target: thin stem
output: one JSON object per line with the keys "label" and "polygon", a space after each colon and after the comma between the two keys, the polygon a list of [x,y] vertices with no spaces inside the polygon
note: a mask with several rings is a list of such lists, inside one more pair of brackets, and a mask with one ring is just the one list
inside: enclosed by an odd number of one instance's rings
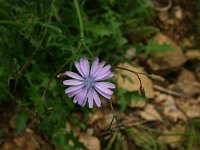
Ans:
{"label": "thin stem", "polygon": [[125,68],[121,67],[115,67],[115,68],[128,71],[133,73],[136,74],[140,74],[144,75],[149,76],[148,74],[143,72],[139,72]]}
{"label": "thin stem", "polygon": [[0,20],[0,24],[13,25],[21,25],[19,26],[24,25],[20,22],[14,21],[6,20]]}
{"label": "thin stem", "polygon": [[128,71],[135,74],[137,77],[139,81],[140,85],[139,89],[142,96],[145,96],[145,92],[140,78],[138,74],[140,74],[150,76],[148,74],[140,72],[138,72],[125,68],[119,67],[115,67],[115,68],[123,70]]}
{"label": "thin stem", "polygon": [[82,43],[83,45],[86,49],[91,57],[94,59],[94,56],[91,51],[83,39]]}
{"label": "thin stem", "polygon": [[153,17],[151,13],[146,10],[148,9],[146,9],[141,1],[142,0],[137,0],[138,2],[139,3],[146,14],[150,19],[151,21],[158,29],[160,32],[160,29],[158,23],[154,21]]}
{"label": "thin stem", "polygon": [[114,119],[114,118],[113,116],[110,124],[108,128],[108,130],[111,130],[111,127],[113,123]]}
{"label": "thin stem", "polygon": [[[19,78],[22,73],[31,63],[34,57],[40,49],[44,49],[45,48],[41,48],[41,45],[43,40],[45,36],[47,31],[45,27],[45,29],[43,29],[43,26],[41,30],[41,31],[38,37],[39,41],[38,47],[36,47],[36,48],[32,54],[27,61],[21,68],[17,73],[16,79],[14,87],[14,95],[16,94],[16,90]],[[53,14],[50,14],[48,19],[48,23],[50,22],[52,15]],[[52,9],[52,6],[55,1],[56,0],[52,0],[51,7]],[[26,37],[25,34],[24,36]]]}
{"label": "thin stem", "polygon": [[74,3],[76,10],[79,22],[80,34],[80,41],[87,51],[92,58],[94,58],[94,56],[89,48],[86,43],[84,37],[84,28],[82,18],[80,11],[80,8],[78,3],[77,0],[74,0]]}
{"label": "thin stem", "polygon": [[74,3],[78,17],[80,29],[80,34],[81,38],[84,38],[84,29],[83,25],[82,18],[80,11],[79,5],[77,1],[78,0],[74,0]]}
{"label": "thin stem", "polygon": [[[114,110],[111,100],[109,100],[109,102],[113,115],[113,117],[114,119],[115,118],[118,126],[118,130],[120,131],[120,123]],[[110,124],[109,128],[110,127],[111,127],[112,124]],[[112,121],[114,120],[112,119],[111,123],[114,122]]]}
{"label": "thin stem", "polygon": [[138,77],[138,73],[139,74],[147,76],[152,79],[162,81],[166,81],[164,80],[166,79],[161,76],[153,74],[148,74],[143,72],[139,72],[125,68],[121,67],[115,67],[115,68],[127,71],[131,72],[137,75]]}

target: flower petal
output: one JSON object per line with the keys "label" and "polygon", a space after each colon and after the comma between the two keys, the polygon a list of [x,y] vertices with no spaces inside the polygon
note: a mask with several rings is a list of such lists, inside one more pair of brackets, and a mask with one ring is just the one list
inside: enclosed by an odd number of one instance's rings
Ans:
{"label": "flower petal", "polygon": [[83,73],[86,78],[89,74],[89,69],[90,69],[88,60],[85,58],[84,58],[80,60],[80,66]]}
{"label": "flower petal", "polygon": [[105,65],[105,61],[102,61],[98,66],[95,72],[94,73],[93,77],[97,76],[98,75],[100,71],[103,67]]}
{"label": "flower petal", "polygon": [[73,102],[76,103],[80,101],[83,101],[83,99],[82,95],[84,94],[84,90],[82,89],[74,98]]}
{"label": "flower petal", "polygon": [[95,87],[101,91],[106,94],[110,95],[114,94],[112,93],[114,92],[109,89],[105,87],[101,84],[97,84],[99,83],[95,84]]}
{"label": "flower petal", "polygon": [[75,73],[70,71],[66,71],[65,74],[70,77],[78,80],[84,80],[81,76]]}
{"label": "flower petal", "polygon": [[100,70],[99,74],[104,74],[108,72],[109,70],[110,72],[111,65],[107,65],[105,66]]}
{"label": "flower petal", "polygon": [[114,75],[115,74],[110,71],[108,71],[108,72],[104,74],[100,74],[95,77],[95,79],[96,81],[105,80],[110,78],[114,76]]}
{"label": "flower petal", "polygon": [[95,86],[95,90],[104,97],[108,99],[111,99],[111,95],[107,94],[103,92],[97,88]]}
{"label": "flower petal", "polygon": [[63,83],[65,85],[78,85],[83,84],[83,81],[78,80],[74,80],[70,79],[71,80],[64,80]]}
{"label": "flower petal", "polygon": [[83,72],[80,66],[80,63],[76,61],[75,64],[75,66],[79,73],[80,73],[83,78],[84,76]]}
{"label": "flower petal", "polygon": [[83,102],[81,103],[83,104],[79,104],[83,107],[84,107],[87,101],[87,96],[86,96]]}
{"label": "flower petal", "polygon": [[97,107],[101,107],[101,101],[98,94],[97,94],[95,90],[93,90],[92,95],[93,93],[94,100],[97,106]]}
{"label": "flower petal", "polygon": [[92,64],[91,70],[90,73],[91,76],[94,76],[94,74],[98,68],[99,60],[99,58],[96,58]]}
{"label": "flower petal", "polygon": [[87,89],[84,88],[82,92],[80,93],[79,93],[81,98],[79,99],[78,104],[82,106],[84,106],[86,98],[87,98]]}
{"label": "flower petal", "polygon": [[76,86],[72,86],[66,89],[65,92],[67,94],[73,92],[82,88],[83,88],[83,85],[78,85]]}
{"label": "flower petal", "polygon": [[82,88],[81,88],[77,90],[69,93],[67,95],[70,97],[72,97],[76,95],[82,91]]}
{"label": "flower petal", "polygon": [[89,90],[88,92],[87,99],[88,97],[89,108],[92,108],[93,106],[93,90]]}
{"label": "flower petal", "polygon": [[109,75],[105,76],[107,77],[102,78],[102,80],[106,80],[114,76],[115,74],[112,72],[110,72]]}
{"label": "flower petal", "polygon": [[75,103],[79,102],[77,103],[80,105],[82,105],[83,104],[86,97],[87,91],[84,87],[81,92],[75,96],[75,97],[73,101]]}
{"label": "flower petal", "polygon": [[96,82],[95,86],[96,85],[100,85],[102,87],[107,88],[110,89],[108,88],[112,89],[116,88],[116,85],[112,84],[114,83],[106,82]]}

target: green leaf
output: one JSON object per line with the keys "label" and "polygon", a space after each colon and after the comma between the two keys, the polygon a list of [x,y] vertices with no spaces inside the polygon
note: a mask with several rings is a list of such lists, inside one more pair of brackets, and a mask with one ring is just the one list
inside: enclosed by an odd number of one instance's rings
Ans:
{"label": "green leaf", "polygon": [[171,45],[169,44],[160,44],[153,40],[151,40],[145,47],[145,53],[146,55],[151,54],[158,52],[161,52],[172,51],[176,49]]}
{"label": "green leaf", "polygon": [[129,103],[132,101],[137,101],[135,102],[142,101],[146,101],[146,98],[145,97],[140,95],[138,91],[135,91],[131,92],[126,90],[122,88],[119,88],[118,86],[117,91],[116,93],[119,100],[120,107],[121,111],[124,111]]}
{"label": "green leaf", "polygon": [[132,91],[131,100],[132,101],[136,101],[137,102],[142,101],[146,101],[147,99],[143,96],[140,95],[138,91],[134,91],[133,93]]}
{"label": "green leaf", "polygon": [[22,132],[25,128],[29,117],[28,113],[24,112],[21,112],[17,114],[16,121],[16,128],[18,132]]}
{"label": "green leaf", "polygon": [[49,28],[59,33],[60,34],[62,34],[62,30],[58,27],[54,25],[46,23],[40,22],[37,23],[41,25],[41,26]]}

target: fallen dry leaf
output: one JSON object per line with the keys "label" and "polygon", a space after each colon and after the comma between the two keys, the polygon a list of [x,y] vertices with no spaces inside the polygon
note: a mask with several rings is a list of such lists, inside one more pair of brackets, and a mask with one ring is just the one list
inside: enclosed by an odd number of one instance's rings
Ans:
{"label": "fallen dry leaf", "polygon": [[200,60],[200,50],[191,50],[187,51],[185,55],[186,55],[187,59],[196,59]]}
{"label": "fallen dry leaf", "polygon": [[129,60],[133,59],[136,55],[136,50],[133,46],[132,48],[129,48],[126,53],[125,55],[125,59],[126,58]]}
{"label": "fallen dry leaf", "polygon": [[[138,91],[140,86],[138,79],[136,75],[130,72],[118,69],[116,70],[118,71],[116,75],[117,81],[117,85],[122,88],[126,89],[128,91]],[[154,92],[153,88],[153,84],[151,80],[147,77],[143,75],[139,75],[141,79],[141,81],[143,85],[145,92],[147,98],[153,98],[153,92]],[[120,64],[119,66],[127,69],[133,70],[139,72],[144,72],[144,69],[141,67],[135,67],[129,64],[125,63],[124,64]],[[131,79],[133,82],[132,84],[127,78],[123,78],[122,75],[124,75]]]}
{"label": "fallen dry leaf", "polygon": [[[101,119],[98,121],[98,127],[100,130],[104,130],[108,128],[113,118],[113,114],[112,113],[109,113],[105,114],[105,116]],[[115,124],[116,120],[114,118],[113,124]]]}
{"label": "fallen dry leaf", "polygon": [[174,8],[173,6],[173,11],[175,12],[173,12],[176,19],[181,20],[183,19],[183,12],[180,6],[175,6]]}
{"label": "fallen dry leaf", "polygon": [[160,92],[158,92],[157,95],[155,95],[154,101],[159,104],[166,101],[166,100],[168,96],[169,95],[164,94]]}
{"label": "fallen dry leaf", "polygon": [[157,120],[161,121],[162,119],[160,115],[157,110],[156,110],[152,104],[147,104],[144,111],[140,112],[140,116],[145,119],[148,120],[154,121]]}
{"label": "fallen dry leaf", "polygon": [[158,33],[154,38],[155,41],[159,44],[168,44],[172,45],[173,48],[175,48],[175,50],[171,50],[164,52],[160,52],[154,53],[154,57],[160,59],[153,59],[151,58],[147,60],[147,63],[152,70],[156,72],[159,72],[163,70],[169,70],[177,68],[183,65],[185,61],[186,60],[182,50],[180,46],[174,41],[170,38],[162,33]]}
{"label": "fallen dry leaf", "polygon": [[190,71],[184,68],[182,69],[181,70],[181,71],[179,75],[178,80],[180,82],[184,80],[188,80],[193,82],[197,82],[197,81],[193,73]]}
{"label": "fallen dry leaf", "polygon": [[139,102],[135,101],[131,101],[129,105],[131,108],[141,108],[145,107],[146,103],[145,101],[137,101]]}
{"label": "fallen dry leaf", "polygon": [[171,89],[181,93],[188,96],[193,96],[199,94],[200,94],[200,84],[196,79],[193,73],[190,71],[186,69],[182,69],[180,74],[178,78],[178,82],[169,86],[170,88]]}
{"label": "fallen dry leaf", "polygon": [[200,102],[195,99],[186,99],[184,100],[177,100],[177,106],[178,104],[180,108],[186,113],[189,118],[195,118],[200,117]]}
{"label": "fallen dry leaf", "polygon": [[168,96],[167,100],[164,102],[164,111],[163,111],[164,113],[171,121],[176,122],[180,119],[180,120],[187,121],[187,118],[183,112],[179,109],[177,107],[175,103],[175,99],[171,96]]}
{"label": "fallen dry leaf", "polygon": [[88,115],[87,122],[88,124],[92,124],[96,122],[98,120],[103,118],[104,116],[103,112],[99,110],[98,109],[95,113],[91,113]]}
{"label": "fallen dry leaf", "polygon": [[169,19],[169,15],[167,11],[160,11],[158,14],[159,20],[163,22],[163,23],[167,21]]}
{"label": "fallen dry leaf", "polygon": [[[35,150],[45,148],[45,147],[49,149],[47,150],[52,150],[52,147],[50,145],[46,144],[44,140],[40,137],[38,135],[31,133],[31,134],[24,132],[26,133],[21,134],[17,134],[13,136],[12,142],[8,142],[9,140],[4,143],[1,148],[1,149],[10,150],[14,149],[19,150],[25,150],[23,149],[30,150]],[[15,148],[10,148],[13,147]]]}
{"label": "fallen dry leaf", "polygon": [[98,138],[94,136],[90,136],[85,134],[81,134],[79,137],[79,141],[83,143],[88,149],[89,150],[100,150],[101,149],[100,144],[100,142]]}

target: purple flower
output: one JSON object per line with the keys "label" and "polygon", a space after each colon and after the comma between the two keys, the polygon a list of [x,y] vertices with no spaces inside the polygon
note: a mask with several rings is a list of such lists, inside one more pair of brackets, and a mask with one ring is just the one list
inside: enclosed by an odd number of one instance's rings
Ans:
{"label": "purple flower", "polygon": [[65,74],[74,79],[64,80],[63,83],[64,85],[71,86],[65,90],[65,93],[70,97],[71,97],[75,96],[73,100],[74,103],[78,103],[79,105],[84,106],[88,100],[89,105],[89,109],[93,107],[93,100],[94,100],[97,106],[101,108],[101,101],[99,97],[98,93],[104,97],[108,99],[110,99],[113,93],[114,92],[109,89],[114,89],[115,85],[109,82],[104,82],[102,81],[110,78],[114,76],[114,73],[110,71],[111,66],[109,65],[105,65],[105,61],[99,62],[99,58],[96,58],[92,64],[91,69],[88,60],[85,58],[81,58],[79,62],[75,62],[75,66],[79,73],[79,74],[70,71],[66,71]]}

